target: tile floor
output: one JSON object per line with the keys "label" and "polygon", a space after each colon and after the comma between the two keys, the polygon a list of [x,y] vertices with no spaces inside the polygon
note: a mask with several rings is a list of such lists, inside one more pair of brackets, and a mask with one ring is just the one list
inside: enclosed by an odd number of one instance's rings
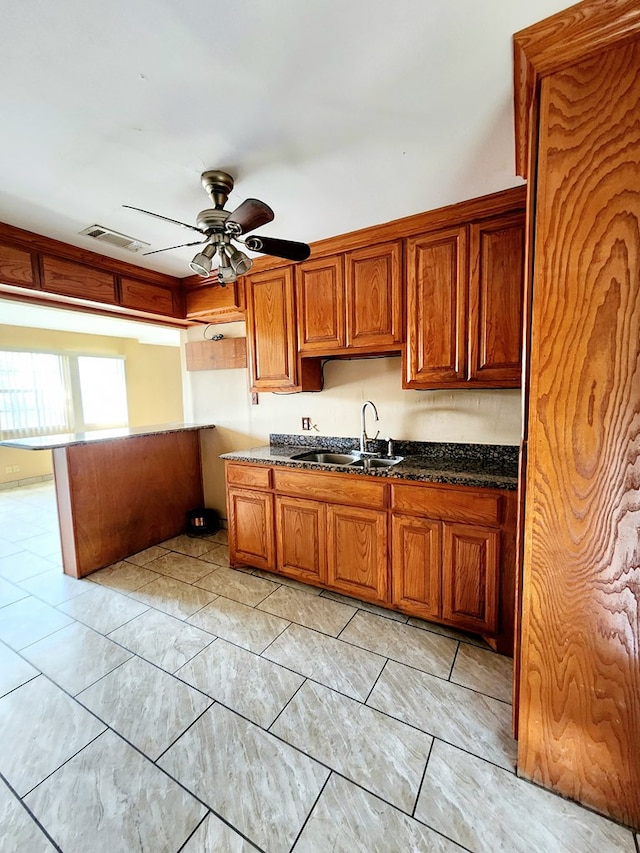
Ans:
{"label": "tile floor", "polygon": [[150,851],[154,853],[248,853],[259,849],[268,853],[389,853],[413,851],[535,851],[539,853],[636,853],[637,840],[629,830],[515,777],[516,746],[510,734],[510,660],[491,653],[481,640],[298,584],[258,571],[229,569],[224,531],[206,539],[175,538],[79,581],[62,575],[52,484],[38,484],[0,492],[0,848],[3,853]]}

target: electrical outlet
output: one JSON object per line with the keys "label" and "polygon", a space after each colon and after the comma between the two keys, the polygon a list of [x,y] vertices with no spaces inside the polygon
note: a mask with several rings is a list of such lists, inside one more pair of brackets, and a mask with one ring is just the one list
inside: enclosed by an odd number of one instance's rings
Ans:
{"label": "electrical outlet", "polygon": [[310,431],[311,429],[311,418],[309,417],[302,417],[302,430],[305,431]]}

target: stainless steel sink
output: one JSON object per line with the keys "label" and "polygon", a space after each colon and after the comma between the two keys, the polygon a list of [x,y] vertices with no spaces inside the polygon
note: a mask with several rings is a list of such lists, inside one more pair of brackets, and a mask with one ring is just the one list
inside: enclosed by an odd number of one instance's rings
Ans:
{"label": "stainless steel sink", "polygon": [[387,468],[395,465],[402,461],[404,457],[379,458],[374,457],[372,458],[366,458],[360,459],[354,462],[354,466],[360,467],[365,470],[374,468]]}
{"label": "stainless steel sink", "polygon": [[291,456],[291,460],[313,462],[321,464],[334,465],[351,465],[359,461],[359,456],[357,453],[351,454],[345,454],[320,451],[310,451],[297,454]]}

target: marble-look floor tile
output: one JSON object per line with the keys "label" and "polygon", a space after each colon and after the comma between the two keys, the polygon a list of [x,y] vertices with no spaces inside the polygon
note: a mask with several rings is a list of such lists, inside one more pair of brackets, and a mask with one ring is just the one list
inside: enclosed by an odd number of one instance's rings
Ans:
{"label": "marble-look floor tile", "polygon": [[131,555],[126,558],[126,562],[132,563],[137,566],[144,567],[151,561],[167,554],[167,550],[160,546],[152,546],[144,550],[135,554]]}
{"label": "marble-look floor tile", "polygon": [[275,584],[266,580],[258,578],[250,574],[228,568],[220,567],[195,582],[197,586],[252,607],[258,604],[279,587]]}
{"label": "marble-look floor tile", "polygon": [[210,549],[201,555],[201,559],[224,567],[230,567],[229,550],[227,544],[217,543],[211,547],[211,543],[209,543]]}
{"label": "marble-look floor tile", "polygon": [[255,853],[256,848],[216,816],[210,812],[185,846],[181,849],[180,853]]}
{"label": "marble-look floor tile", "polygon": [[271,731],[286,741],[407,813],[412,814],[433,738],[405,724],[318,684],[306,681],[273,725]]}
{"label": "marble-look floor tile", "polygon": [[39,556],[23,550],[21,550],[16,553],[0,558],[0,576],[12,582],[19,582],[43,573],[56,567],[56,561],[51,559]]}
{"label": "marble-look floor tile", "polygon": [[206,812],[206,808],[175,782],[112,732],[107,731],[36,788],[26,799],[28,806],[47,829],[64,853],[133,853],[172,853],[180,849]]}
{"label": "marble-look floor tile", "polygon": [[7,646],[0,642],[0,697],[11,691],[30,680],[40,673],[22,658]]}
{"label": "marble-look floor tile", "polygon": [[70,624],[73,620],[63,613],[31,596],[8,605],[2,609],[0,621],[0,639],[15,650],[19,650]]}
{"label": "marble-look floor tile", "polygon": [[635,849],[632,832],[571,802],[542,789],[448,744],[435,741],[416,809],[416,817],[477,853],[494,853],[497,849],[516,853],[560,853],[583,853],[587,851],[634,853]]}
{"label": "marble-look floor tile", "polygon": [[163,542],[161,546],[165,549],[193,557],[198,558],[212,547],[211,543],[200,537],[191,537],[185,534],[181,534]]}
{"label": "marble-look floor tile", "polygon": [[0,577],[0,608],[26,597],[29,593],[22,588]]}
{"label": "marble-look floor tile", "polygon": [[252,569],[251,572],[254,576],[270,580],[279,584],[314,595],[320,595],[322,591],[322,587],[316,587],[279,574],[279,573],[264,571],[260,569]]}
{"label": "marble-look floor tile", "polygon": [[106,634],[119,627],[147,610],[147,605],[107,588],[96,586],[91,591],[62,603],[58,609],[87,625],[97,631]]}
{"label": "marble-look floor tile", "polygon": [[179,670],[175,675],[235,711],[267,729],[303,682],[303,677],[242,648],[221,639],[217,639]]}
{"label": "marble-look floor tile", "polygon": [[199,559],[190,556],[175,552],[169,552],[147,564],[147,568],[151,569],[155,572],[168,576],[187,583],[194,583],[211,572],[211,564]]}
{"label": "marble-look floor tile", "polygon": [[0,772],[19,795],[23,796],[73,755],[105,730],[104,725],[43,676],[38,676],[0,699]]}
{"label": "marble-look floor tile", "polygon": [[94,588],[90,581],[83,579],[76,579],[57,570],[53,570],[20,582],[20,587],[29,593],[51,605],[57,605],[76,596],[90,591]]}
{"label": "marble-look floor tile", "polygon": [[184,730],[211,704],[211,700],[192,688],[139,658],[133,657],[99,681],[77,696],[78,700],[130,742],[153,760],[157,759]]}
{"label": "marble-look floor tile", "polygon": [[92,684],[131,657],[131,653],[84,625],[76,622],[23,649],[22,654],[41,671],[69,693],[74,695]]}
{"label": "marble-look floor tile", "polygon": [[0,536],[5,539],[11,542],[20,542],[40,533],[45,533],[46,531],[38,525],[34,523],[33,519],[34,513],[27,508],[25,513],[14,512],[10,519],[0,521]]}
{"label": "marble-look floor tile", "polygon": [[462,848],[390,805],[346,780],[332,774],[300,836],[292,853],[322,853],[327,850],[333,853],[411,853],[464,853]]}
{"label": "marble-look floor tile", "polygon": [[486,641],[482,637],[466,632],[454,629],[448,626],[428,621],[419,618],[411,617],[408,620],[408,624],[413,627],[473,645],[486,649],[490,648]]}
{"label": "marble-look floor tile", "polygon": [[131,593],[131,597],[148,605],[178,618],[185,619],[192,615],[215,599],[216,595],[205,590],[168,576],[160,576],[156,580]]}
{"label": "marble-look floor tile", "polygon": [[88,576],[91,581],[118,591],[126,593],[134,591],[158,578],[159,574],[144,567],[140,567],[124,561],[120,561],[112,565],[93,573]]}
{"label": "marble-look floor tile", "polygon": [[369,652],[328,636],[297,625],[291,625],[262,655],[268,659],[360,701],[365,701],[385,662],[383,657]]}
{"label": "marble-look floor tile", "polygon": [[5,557],[17,553],[23,549],[19,543],[11,542],[0,535],[0,558]]}
{"label": "marble-look floor tile", "polygon": [[469,751],[508,770],[515,771],[517,748],[511,733],[511,707],[497,700],[389,660],[366,704],[439,738]]}
{"label": "marble-look floor tile", "polygon": [[220,596],[213,602],[189,618],[189,622],[213,634],[221,637],[256,653],[262,652],[289,624],[286,620],[260,612],[245,605]]}
{"label": "marble-look floor tile", "polygon": [[200,652],[213,641],[213,637],[205,631],[156,610],[149,610],[112,632],[109,636],[118,643],[166,671],[172,673]]}
{"label": "marble-look floor tile", "polygon": [[0,825],[2,836],[1,843],[3,853],[54,853],[55,849],[40,828],[19,801],[5,784],[0,779]]}
{"label": "marble-look floor tile", "polygon": [[215,533],[205,537],[211,542],[228,545],[228,530],[223,528]]}
{"label": "marble-look floor tile", "polygon": [[466,644],[460,644],[451,676],[451,681],[508,703],[512,702],[513,659],[490,651]]}
{"label": "marble-look floor tile", "polygon": [[358,609],[364,610],[379,616],[403,623],[407,623],[409,617],[405,614],[379,606],[370,602],[366,602],[359,599],[354,598],[326,589],[321,591],[321,597],[330,599]]}
{"label": "marble-look floor tile", "polygon": [[360,647],[445,679],[449,677],[457,647],[456,641],[423,631],[367,613],[358,612],[340,635],[340,639]]}
{"label": "marble-look floor tile", "polygon": [[215,704],[171,748],[158,764],[206,803],[218,814],[263,849],[275,853],[288,853],[330,772],[311,759],[219,704]]}
{"label": "marble-look floor tile", "polygon": [[26,550],[39,556],[52,558],[54,556],[61,557],[61,546],[59,532],[44,532],[37,535],[21,540],[20,544]]}
{"label": "marble-look floor tile", "polygon": [[282,586],[276,590],[257,607],[265,611],[312,629],[335,637],[341,632],[357,611],[353,607],[288,587]]}

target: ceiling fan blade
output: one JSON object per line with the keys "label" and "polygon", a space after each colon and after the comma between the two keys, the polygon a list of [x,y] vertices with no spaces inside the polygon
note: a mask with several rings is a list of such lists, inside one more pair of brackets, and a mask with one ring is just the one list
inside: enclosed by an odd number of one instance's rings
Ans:
{"label": "ceiling fan blade", "polygon": [[235,236],[241,235],[258,228],[274,219],[274,212],[267,204],[257,199],[252,198],[248,198],[228,216],[225,225],[227,231]]}
{"label": "ceiling fan blade", "polygon": [[200,245],[207,242],[208,237],[207,239],[178,245],[165,248],[160,250],[156,250],[149,252],[143,253],[143,255],[150,255],[163,252],[168,251],[179,248]]}
{"label": "ceiling fan blade", "polygon": [[307,259],[312,251],[306,243],[252,235],[245,240],[245,246],[250,250],[294,261],[303,261]]}
{"label": "ceiling fan blade", "polygon": [[134,210],[145,214],[177,225],[183,228],[192,230],[202,234],[206,235],[206,232],[199,228],[162,215],[157,214],[149,211],[125,204],[126,205],[121,205],[125,208]]}

